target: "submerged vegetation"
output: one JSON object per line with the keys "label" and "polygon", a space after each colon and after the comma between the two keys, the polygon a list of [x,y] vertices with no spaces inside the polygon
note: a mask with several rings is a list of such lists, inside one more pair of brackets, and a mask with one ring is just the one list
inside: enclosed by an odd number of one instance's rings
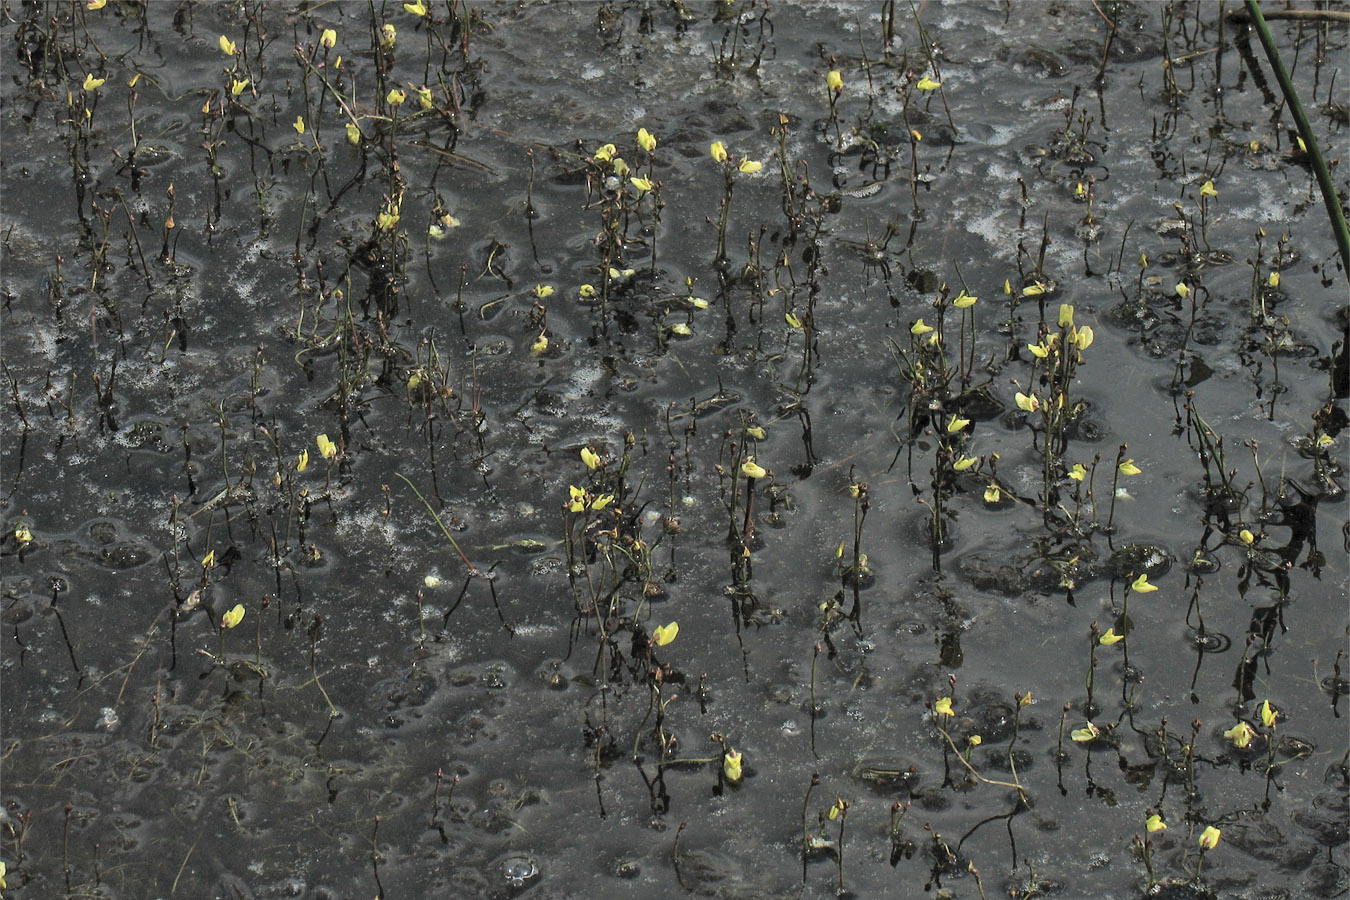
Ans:
{"label": "submerged vegetation", "polygon": [[1350,376],[1343,206],[1345,17],[1315,8],[1267,23],[1287,73],[1274,75],[1245,14],[1207,3],[782,5],[752,0],[474,5],[462,0],[288,6],[52,0],[5,7],[4,165],[3,748],[0,883],[14,897],[435,895],[794,896],[1219,896],[1240,885],[1330,898],[1347,885],[1346,432]]}

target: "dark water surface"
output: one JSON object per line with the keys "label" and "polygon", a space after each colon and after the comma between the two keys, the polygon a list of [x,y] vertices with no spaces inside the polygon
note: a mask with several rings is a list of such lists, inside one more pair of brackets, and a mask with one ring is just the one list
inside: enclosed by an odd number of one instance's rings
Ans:
{"label": "dark water surface", "polygon": [[[1346,283],[1320,198],[1259,44],[1213,3],[921,4],[431,3],[427,19],[399,4],[139,3],[6,5],[3,50],[3,812],[0,853],[12,897],[819,897],[1138,896],[1331,897],[1347,887]],[[1328,157],[1346,154],[1346,25],[1298,20],[1272,23]]]}

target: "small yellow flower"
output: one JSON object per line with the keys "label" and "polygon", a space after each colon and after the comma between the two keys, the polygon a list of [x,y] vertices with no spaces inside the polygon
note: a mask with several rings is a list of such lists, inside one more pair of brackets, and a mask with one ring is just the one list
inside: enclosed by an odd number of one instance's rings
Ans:
{"label": "small yellow flower", "polygon": [[600,456],[588,447],[583,447],[580,452],[580,457],[587,468],[593,470],[597,468],[601,465],[602,460]]}
{"label": "small yellow flower", "polygon": [[1262,702],[1260,709],[1260,715],[1262,723],[1266,728],[1271,728],[1276,724],[1278,713],[1272,708],[1268,699]]}
{"label": "small yellow flower", "polygon": [[1009,279],[1005,279],[1005,283],[1003,289],[1003,293],[1006,295],[1011,295],[1013,292],[1010,281]]}
{"label": "small yellow flower", "polygon": [[979,459],[969,456],[963,456],[953,463],[953,470],[959,472],[964,472],[976,465]]}
{"label": "small yellow flower", "polygon": [[1169,827],[1163,821],[1161,815],[1154,813],[1147,818],[1145,823],[1146,829],[1149,833],[1154,833],[1165,830]]}
{"label": "small yellow flower", "polygon": [[1201,197],[1217,197],[1218,193],[1212,180],[1208,180],[1202,184],[1199,192]]}
{"label": "small yellow flower", "polygon": [[988,503],[997,503],[1001,498],[1001,490],[997,485],[991,484],[986,489],[984,493],[984,500]]}
{"label": "small yellow flower", "polygon": [[954,716],[954,712],[952,708],[952,698],[949,696],[939,698],[934,704],[933,711],[934,715],[949,716]]}
{"label": "small yellow flower", "polygon": [[631,184],[637,189],[640,195],[644,193],[649,192],[653,189],[653,184],[648,178],[642,177],[634,177],[630,179]]}
{"label": "small yellow flower", "polygon": [[970,419],[957,416],[950,419],[945,429],[949,433],[959,432],[971,423]]}
{"label": "small yellow flower", "polygon": [[1121,474],[1129,476],[1135,476],[1141,474],[1142,470],[1135,464],[1132,457],[1120,463],[1119,470]]}
{"label": "small yellow flower", "polygon": [[926,75],[917,82],[916,86],[919,90],[926,91],[932,91],[941,87],[941,82],[933,79]]}
{"label": "small yellow flower", "polygon": [[910,330],[911,334],[919,336],[929,333],[933,331],[933,327],[926,324],[923,318],[919,318],[911,325]]}
{"label": "small yellow flower", "polygon": [[566,505],[567,509],[574,513],[582,512],[585,508],[585,491],[582,489],[573,485],[569,487],[569,499]]}
{"label": "small yellow flower", "polygon": [[321,455],[324,459],[331,460],[336,457],[338,450],[337,445],[325,434],[317,435],[316,442],[317,446]]}
{"label": "small yellow flower", "polygon": [[1023,296],[1039,296],[1044,295],[1047,291],[1046,285],[1040,282],[1036,282],[1022,290]]}
{"label": "small yellow flower", "polygon": [[547,351],[549,344],[549,340],[546,334],[540,333],[530,347],[530,352],[534,355],[540,355]]}
{"label": "small yellow flower", "polygon": [[754,457],[747,457],[743,462],[741,468],[742,473],[747,477],[756,479],[766,477],[768,473],[764,468],[755,462]]}
{"label": "small yellow flower", "polygon": [[400,219],[399,212],[389,209],[384,209],[377,216],[376,222],[377,228],[383,231],[391,231],[396,227]]}
{"label": "small yellow flower", "polygon": [[683,337],[688,337],[693,334],[692,330],[687,323],[679,322],[669,326],[672,333]]}
{"label": "small yellow flower", "polygon": [[710,155],[715,161],[721,163],[726,161],[728,154],[725,146],[722,142],[718,141],[710,145]]}
{"label": "small yellow flower", "polygon": [[1213,826],[1208,826],[1201,834],[1198,841],[1200,848],[1205,851],[1214,849],[1219,843],[1221,836],[1221,830]]}
{"label": "small yellow flower", "polygon": [[1091,722],[1087,722],[1084,726],[1071,732],[1071,739],[1076,742],[1083,743],[1087,743],[1097,739],[1100,735],[1100,729]]}
{"label": "small yellow flower", "polygon": [[358,125],[354,122],[348,122],[346,125],[346,135],[348,142],[354,145],[359,145],[362,138],[362,134]]}
{"label": "small yellow flower", "polygon": [[387,49],[393,48],[396,42],[397,36],[397,28],[391,23],[386,23],[381,26],[381,45]]}
{"label": "small yellow flower", "polygon": [[1110,646],[1124,640],[1124,636],[1116,633],[1112,627],[1100,636],[1099,643],[1104,646]]}
{"label": "small yellow flower", "polygon": [[537,284],[533,290],[535,295],[538,299],[545,299],[553,295],[555,291],[551,285]]}
{"label": "small yellow flower", "polygon": [[1131,589],[1137,593],[1151,593],[1157,591],[1158,587],[1149,582],[1147,573],[1138,576],[1131,584]]}
{"label": "small yellow flower", "polygon": [[14,536],[17,542],[21,544],[25,544],[30,542],[34,539],[30,528],[26,522],[20,522],[15,525],[14,532]]}
{"label": "small yellow flower", "polygon": [[1179,282],[1175,287],[1175,293],[1183,299],[1188,299],[1191,293],[1191,289],[1183,282]]}
{"label": "small yellow flower", "polygon": [[763,162],[747,159],[741,161],[738,167],[739,171],[744,174],[753,174],[763,170]]}
{"label": "small yellow flower", "polygon": [[733,750],[727,750],[723,758],[723,771],[727,780],[733,783],[739,782],[742,777],[743,753]]}
{"label": "small yellow flower", "polygon": [[1324,449],[1333,445],[1335,440],[1325,433],[1319,433],[1316,438],[1314,444],[1320,449]]}
{"label": "small yellow flower", "polygon": [[[86,8],[90,11],[95,11],[103,8],[106,6],[107,0],[86,0]],[[0,877],[3,877],[3,863],[0,863]],[[0,880],[0,887],[4,887],[3,882]]]}
{"label": "small yellow flower", "polygon": [[230,90],[231,96],[238,97],[250,84],[250,80],[246,79],[242,79],[238,80],[232,80]]}
{"label": "small yellow flower", "polygon": [[841,73],[837,70],[830,70],[827,75],[827,89],[831,92],[837,94],[843,91],[844,84]]}
{"label": "small yellow flower", "polygon": [[392,106],[400,106],[406,99],[407,95],[405,91],[398,88],[393,88],[388,93],[385,100]]}
{"label": "small yellow flower", "polygon": [[106,83],[106,79],[96,78],[92,74],[87,74],[83,82],[83,89],[88,92],[95,91]]}
{"label": "small yellow flower", "polygon": [[1044,359],[1048,357],[1049,353],[1049,348],[1041,343],[1036,343],[1032,344],[1027,344],[1028,351],[1034,356],[1039,359]]}
{"label": "small yellow flower", "polygon": [[1076,481],[1081,482],[1085,479],[1088,471],[1084,465],[1080,463],[1076,463],[1067,473],[1068,477]]}
{"label": "small yellow flower", "polygon": [[621,157],[615,157],[612,161],[611,165],[614,172],[618,177],[624,177],[631,171],[629,166]]}
{"label": "small yellow flower", "polygon": [[419,106],[422,110],[428,110],[434,107],[432,90],[428,86],[415,87]]}
{"label": "small yellow flower", "polygon": [[977,734],[968,737],[968,742],[971,747],[976,747],[982,745],[982,737]]}
{"label": "small yellow flower", "polygon": [[1040,407],[1040,402],[1038,398],[1035,394],[1028,395],[1019,391],[1015,393],[1015,402],[1019,409],[1028,412],[1036,412]]}
{"label": "small yellow flower", "polygon": [[1239,536],[1240,540],[1245,544],[1249,546],[1255,543],[1257,537],[1248,529],[1244,528],[1240,531]]}
{"label": "small yellow flower", "polygon": [[1083,326],[1077,329],[1072,338],[1074,344],[1080,351],[1085,350],[1092,345],[1095,339],[1095,334],[1093,330],[1090,326]]}
{"label": "small yellow flower", "polygon": [[293,124],[294,130],[300,135],[304,134],[306,130],[306,126],[302,116],[298,116]]}
{"label": "small yellow flower", "polygon": [[613,494],[604,494],[594,499],[591,504],[591,508],[597,511],[602,510],[612,503],[614,499]]}
{"label": "small yellow flower", "polygon": [[766,436],[766,430],[761,426],[755,425],[747,428],[746,431],[747,436],[756,440],[764,440]]}
{"label": "small yellow flower", "polygon": [[697,297],[688,297],[687,302],[696,309],[702,310],[708,308],[708,301],[705,299]]}
{"label": "small yellow flower", "polygon": [[222,34],[218,41],[218,45],[222,52],[229,56],[235,55],[237,50],[237,45],[226,36]]}
{"label": "small yellow flower", "polygon": [[227,629],[232,629],[241,623],[246,613],[245,607],[241,604],[237,604],[231,609],[224,613],[221,620],[222,626]]}
{"label": "small yellow flower", "polygon": [[[7,872],[6,864],[2,861],[0,861],[0,889],[8,889],[8,886],[5,880],[5,876]],[[101,3],[107,0],[97,0]]]}
{"label": "small yellow flower", "polygon": [[597,161],[604,162],[610,162],[614,157],[617,148],[611,143],[607,143],[596,150],[592,157]]}
{"label": "small yellow flower", "polygon": [[329,49],[334,48],[337,40],[337,34],[335,30],[331,28],[327,28],[321,32],[320,43],[324,48]]}
{"label": "small yellow flower", "polygon": [[679,631],[679,627],[677,622],[673,621],[666,625],[657,627],[653,630],[652,643],[656,646],[664,646],[669,644],[675,640]]}
{"label": "small yellow flower", "polygon": [[1223,736],[1231,741],[1238,749],[1244,749],[1248,747],[1255,736],[1255,731],[1244,721],[1238,721],[1234,726],[1223,733]]}
{"label": "small yellow flower", "polygon": [[1278,288],[1280,283],[1280,272],[1276,271],[1272,271],[1269,275],[1268,280],[1268,286],[1272,288]]}
{"label": "small yellow flower", "polygon": [[403,8],[409,13],[418,17],[425,17],[428,12],[427,8],[421,0],[415,0],[415,2],[404,3]]}
{"label": "small yellow flower", "polygon": [[203,569],[208,569],[213,567],[215,563],[215,551],[211,549],[203,558],[201,562]]}
{"label": "small yellow flower", "polygon": [[649,153],[653,152],[657,145],[657,139],[645,127],[639,129],[636,138],[637,145]]}
{"label": "small yellow flower", "polygon": [[592,299],[598,296],[598,290],[592,285],[587,283],[581,285],[579,289],[579,294],[582,299]]}
{"label": "small yellow flower", "polygon": [[1059,328],[1071,328],[1074,323],[1074,307],[1070,304],[1060,304],[1057,323]]}
{"label": "small yellow flower", "polygon": [[297,472],[304,472],[307,468],[309,464],[309,454],[307,449],[302,449],[298,455],[296,463],[296,468]]}
{"label": "small yellow flower", "polygon": [[978,297],[970,295],[963,289],[953,301],[953,306],[960,309],[965,309],[971,307],[978,301]]}

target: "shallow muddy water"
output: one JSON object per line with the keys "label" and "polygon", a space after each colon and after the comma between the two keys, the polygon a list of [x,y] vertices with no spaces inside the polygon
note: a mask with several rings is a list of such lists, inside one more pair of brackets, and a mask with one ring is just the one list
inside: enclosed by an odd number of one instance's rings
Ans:
{"label": "shallow muddy water", "polygon": [[[6,6],[3,105],[3,737],[0,854],[10,897],[896,897],[1331,897],[1347,888],[1346,276],[1315,181],[1259,42],[1219,4],[512,3],[139,4]],[[1326,156],[1346,154],[1346,23],[1301,19],[1271,22]]]}

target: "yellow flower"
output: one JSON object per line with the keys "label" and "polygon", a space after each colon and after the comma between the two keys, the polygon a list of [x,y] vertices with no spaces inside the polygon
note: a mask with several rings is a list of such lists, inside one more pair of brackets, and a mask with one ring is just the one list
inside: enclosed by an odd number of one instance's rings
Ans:
{"label": "yellow flower", "polygon": [[1100,729],[1091,722],[1087,722],[1084,726],[1071,732],[1071,739],[1076,742],[1083,743],[1091,742],[1100,736]]}
{"label": "yellow flower", "polygon": [[384,209],[378,215],[376,221],[377,228],[384,231],[389,231],[394,229],[397,225],[400,219],[399,212],[389,209]]}
{"label": "yellow flower", "polygon": [[1262,723],[1265,727],[1270,728],[1276,724],[1278,714],[1271,706],[1268,699],[1262,702],[1260,709],[1260,715]]}
{"label": "yellow flower", "polygon": [[[0,888],[7,889],[8,886],[5,880],[5,876],[7,872],[6,864],[2,861],[0,861]],[[97,0],[101,3],[107,0]],[[91,0],[91,2],[95,2],[95,0]]]}
{"label": "yellow flower", "polygon": [[1087,469],[1083,464],[1077,463],[1067,473],[1068,477],[1076,481],[1081,482],[1084,480],[1087,474]]}
{"label": "yellow flower", "polygon": [[1047,290],[1046,286],[1040,282],[1036,282],[1022,290],[1023,296],[1039,296],[1045,294]]}
{"label": "yellow flower", "polygon": [[984,493],[984,498],[987,503],[997,503],[1001,498],[1001,491],[997,485],[991,484],[986,489]]}
{"label": "yellow flower", "polygon": [[401,89],[393,88],[388,93],[385,100],[392,106],[400,106],[406,99],[406,92]]}
{"label": "yellow flower", "polygon": [[692,330],[687,323],[679,322],[681,323],[675,323],[669,326],[672,333],[683,337],[687,337],[692,335]]}
{"label": "yellow flower", "polygon": [[309,462],[309,454],[307,449],[302,449],[298,455],[296,463],[296,468],[297,472],[303,472],[307,469]]}
{"label": "yellow flower", "polygon": [[1239,749],[1244,749],[1248,747],[1255,735],[1255,731],[1244,721],[1238,721],[1234,726],[1223,733],[1223,736],[1228,739]]}
{"label": "yellow flower", "polygon": [[1024,411],[1029,412],[1036,412],[1040,407],[1040,402],[1038,398],[1035,394],[1028,395],[1021,392],[1016,392],[1014,400],[1017,406]]}
{"label": "yellow flower", "polygon": [[29,543],[34,539],[28,523],[20,522],[15,525],[14,534],[16,541],[21,544]]}
{"label": "yellow flower", "polygon": [[535,296],[539,299],[545,299],[553,295],[555,291],[551,285],[537,284],[534,289]]}
{"label": "yellow flower", "polygon": [[1165,830],[1169,827],[1163,822],[1162,818],[1159,814],[1155,813],[1147,818],[1145,823],[1146,829],[1149,833],[1154,833]]}
{"label": "yellow flower", "polygon": [[232,80],[230,90],[231,96],[238,97],[249,85],[251,80],[245,79],[238,80]]}
{"label": "yellow flower", "polygon": [[213,567],[215,563],[215,551],[211,549],[203,558],[201,562],[203,569],[208,569]]}
{"label": "yellow flower", "polygon": [[404,3],[403,8],[409,13],[419,17],[425,17],[428,11],[422,0],[414,0],[416,2]]}
{"label": "yellow flower", "polygon": [[946,430],[949,434],[960,431],[970,424],[970,419],[958,416],[953,418],[947,423]]}
{"label": "yellow flower", "polygon": [[804,327],[802,321],[794,314],[790,312],[785,312],[784,317],[787,324],[794,329],[800,329]]}
{"label": "yellow flower", "polygon": [[963,472],[973,467],[979,461],[976,457],[964,456],[953,463],[953,470],[959,472]]}
{"label": "yellow flower", "polygon": [[630,170],[629,165],[621,158],[617,157],[612,160],[612,168],[615,174],[620,177],[627,175]]}
{"label": "yellow flower", "polygon": [[723,758],[723,771],[727,780],[733,783],[739,782],[742,777],[743,753],[733,750],[727,750]]}
{"label": "yellow flower", "polygon": [[639,195],[653,190],[653,183],[648,179],[644,177],[634,177],[630,179],[631,184],[638,189]]}
{"label": "yellow flower", "polygon": [[1247,545],[1253,545],[1256,539],[1254,534],[1248,529],[1245,528],[1240,531],[1239,536],[1242,542]]}
{"label": "yellow flower", "polygon": [[237,604],[231,609],[224,613],[221,620],[222,626],[227,629],[231,629],[240,624],[244,617],[246,612],[245,607],[241,604]]}
{"label": "yellow flower", "polygon": [[710,154],[714,160],[720,163],[726,161],[728,155],[725,146],[722,142],[718,141],[710,145]]}
{"label": "yellow flower", "polygon": [[335,30],[331,28],[327,28],[322,31],[320,39],[320,44],[327,49],[331,49],[335,46],[337,38],[337,34]]}
{"label": "yellow flower", "polygon": [[918,336],[934,331],[933,327],[926,324],[923,318],[919,318],[911,325],[910,330],[911,334]]}
{"label": "yellow flower", "polygon": [[1213,826],[1208,826],[1201,834],[1198,841],[1199,845],[1202,850],[1213,850],[1218,844],[1221,837],[1221,830]]}
{"label": "yellow flower", "polygon": [[1199,192],[1201,197],[1217,197],[1218,193],[1212,180],[1208,180],[1202,184]]}
{"label": "yellow flower", "polygon": [[644,150],[648,152],[653,152],[657,145],[657,140],[645,127],[639,129],[636,138],[637,144]]}
{"label": "yellow flower", "polygon": [[763,440],[766,436],[766,430],[761,426],[755,425],[746,428],[746,435],[756,440]]}
{"label": "yellow flower", "polygon": [[953,301],[953,306],[960,309],[965,309],[971,307],[978,301],[978,297],[970,295],[963,289]]}
{"label": "yellow flower", "polygon": [[1003,291],[1005,295],[1010,295],[1013,293],[1010,281],[1009,279],[1005,279]]}
{"label": "yellow flower", "polygon": [[1057,325],[1061,328],[1072,328],[1074,319],[1074,307],[1070,304],[1061,304],[1059,308]]}
{"label": "yellow flower", "polygon": [[687,302],[696,309],[708,309],[708,301],[704,299],[696,297],[687,297]]}
{"label": "yellow flower", "polygon": [[613,159],[617,148],[611,143],[607,143],[596,150],[592,158],[601,162],[608,162]]}
{"label": "yellow flower", "polygon": [[664,646],[669,644],[674,641],[677,636],[679,631],[679,627],[677,622],[673,621],[666,625],[657,627],[653,630],[652,643],[656,646]]}
{"label": "yellow flower", "polygon": [[302,116],[297,116],[297,118],[293,124],[293,127],[299,135],[303,135],[306,130],[306,126]]}
{"label": "yellow flower", "polygon": [[742,464],[741,470],[744,475],[749,478],[762,478],[767,476],[767,471],[755,462],[754,457],[746,457]]}
{"label": "yellow flower", "polygon": [[1033,344],[1028,344],[1027,348],[1032,355],[1040,359],[1044,359],[1048,357],[1049,353],[1049,349],[1042,343],[1037,343]]}
{"label": "yellow flower", "polygon": [[565,508],[574,513],[582,512],[585,508],[585,491],[579,487],[573,486],[569,486],[569,500]]}
{"label": "yellow flower", "polygon": [[337,455],[338,449],[336,445],[326,434],[317,435],[316,443],[320,453],[326,460],[332,460]]}
{"label": "yellow flower", "polygon": [[916,86],[919,90],[926,91],[932,91],[941,87],[941,82],[932,79],[925,74],[918,82]]}
{"label": "yellow flower", "polygon": [[397,37],[397,31],[395,26],[391,23],[386,23],[381,26],[381,45],[388,49],[395,45]]}
{"label": "yellow flower", "polygon": [[530,347],[530,352],[534,355],[540,355],[547,351],[549,344],[549,340],[546,334],[540,333]]}
{"label": "yellow flower", "polygon": [[1315,440],[1315,444],[1319,449],[1324,449],[1333,445],[1335,440],[1325,433],[1319,433]]}
{"label": "yellow flower", "polygon": [[1158,587],[1149,582],[1147,573],[1138,576],[1131,584],[1131,589],[1137,593],[1149,593],[1157,591]]}
{"label": "yellow flower", "polygon": [[763,170],[763,162],[752,160],[742,160],[737,169],[744,174],[753,174]]}
{"label": "yellow flower", "polygon": [[827,89],[831,92],[837,94],[843,91],[844,84],[841,73],[837,70],[830,70],[827,75]]}
{"label": "yellow flower", "polygon": [[106,83],[106,79],[96,78],[92,74],[87,74],[83,82],[83,90],[91,92],[96,90]]}
{"label": "yellow flower", "polygon": [[1091,346],[1095,339],[1095,334],[1093,330],[1090,326],[1083,326],[1075,331],[1072,337],[1073,342],[1080,351],[1086,349]]}
{"label": "yellow flower", "polygon": [[1121,474],[1129,476],[1135,476],[1141,474],[1142,470],[1135,464],[1132,458],[1128,458],[1119,465],[1119,470]]}
{"label": "yellow flower", "polygon": [[1175,293],[1183,299],[1188,299],[1191,292],[1190,288],[1183,282],[1179,282],[1175,287]]}
{"label": "yellow flower", "polygon": [[1099,643],[1105,646],[1110,646],[1123,640],[1125,636],[1115,633],[1113,626],[1100,636]]}
{"label": "yellow flower", "polygon": [[223,53],[229,56],[235,55],[237,48],[236,44],[225,35],[221,35],[218,42],[219,47]]}
{"label": "yellow flower", "polygon": [[976,747],[982,745],[982,737],[977,734],[968,737],[968,742],[971,747]]}
{"label": "yellow flower", "polygon": [[592,285],[588,283],[586,284],[582,284],[579,289],[579,295],[584,299],[594,299],[598,294],[597,289]]}
{"label": "yellow flower", "polygon": [[[86,8],[90,11],[95,11],[101,9],[106,6],[107,0],[86,0]],[[0,863],[0,877],[3,877],[3,863]],[[2,880],[0,880],[0,887],[4,887]]]}
{"label": "yellow flower", "polygon": [[420,109],[427,110],[433,108],[433,97],[431,89],[425,86],[415,88]]}
{"label": "yellow flower", "polygon": [[934,704],[933,711],[934,715],[949,716],[954,716],[952,705],[952,698],[949,696],[939,698]]}
{"label": "yellow flower", "polygon": [[597,511],[602,510],[612,503],[614,499],[613,494],[604,494],[594,499],[591,504],[591,508]]}
{"label": "yellow flower", "polygon": [[1278,288],[1280,283],[1280,273],[1277,271],[1273,271],[1269,274],[1268,281],[1268,286],[1272,288]]}
{"label": "yellow flower", "polygon": [[361,142],[362,134],[358,124],[349,121],[346,125],[346,137],[350,144],[357,145]]}
{"label": "yellow flower", "polygon": [[583,447],[580,452],[580,457],[587,468],[593,470],[599,467],[602,461],[600,456],[588,447]]}

